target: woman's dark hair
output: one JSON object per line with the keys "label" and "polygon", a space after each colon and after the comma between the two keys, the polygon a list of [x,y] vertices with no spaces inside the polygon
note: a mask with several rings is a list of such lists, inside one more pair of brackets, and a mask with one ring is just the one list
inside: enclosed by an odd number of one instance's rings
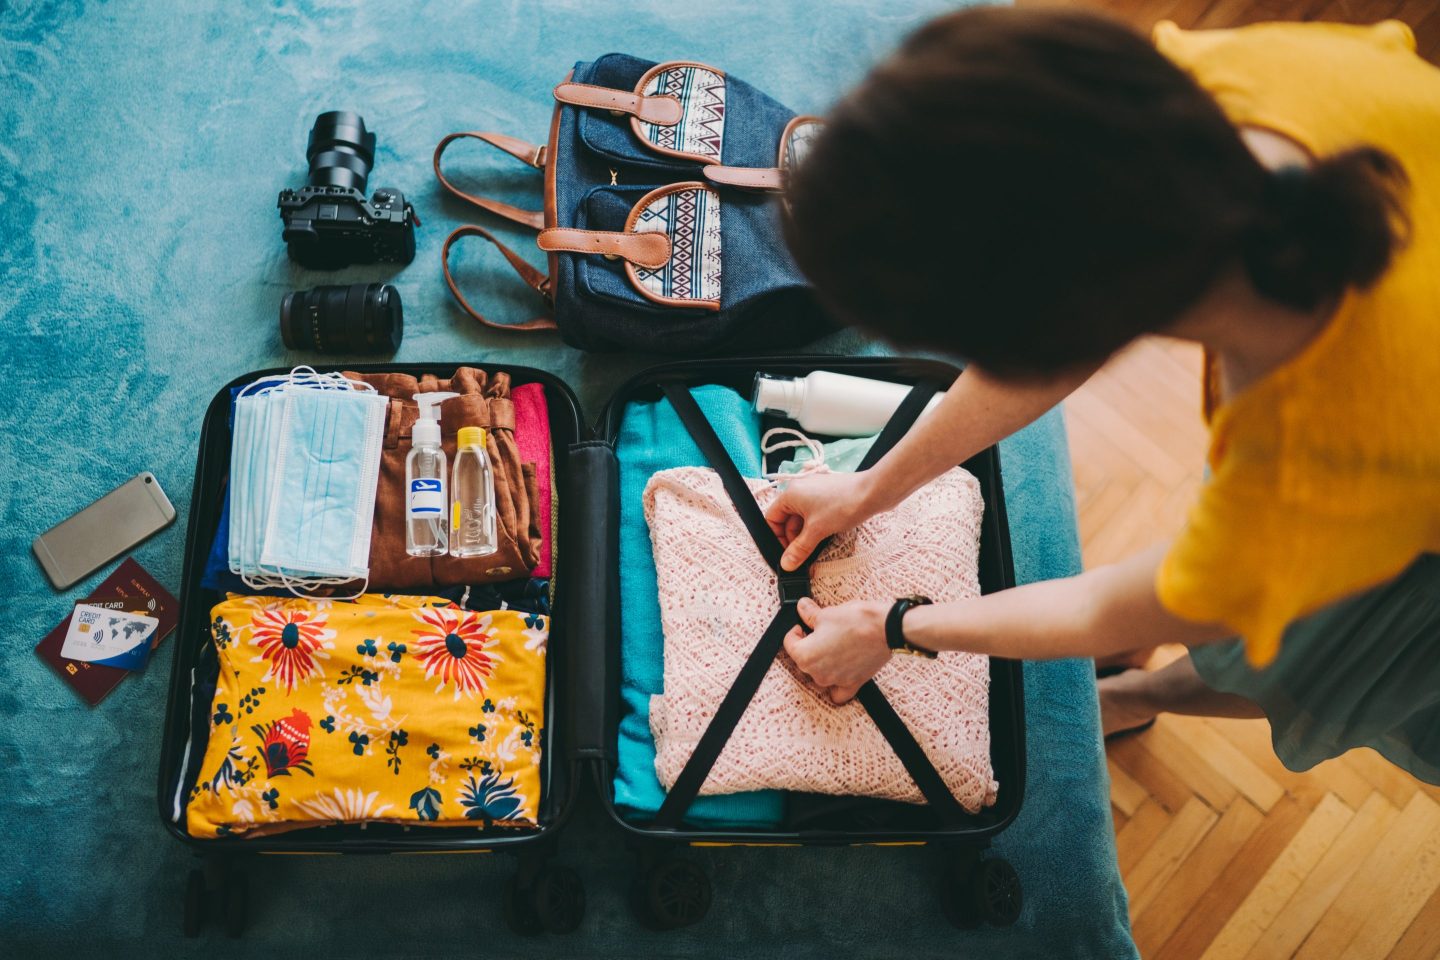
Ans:
{"label": "woman's dark hair", "polygon": [[1389,263],[1405,225],[1398,194],[1406,179],[1397,161],[1380,150],[1362,146],[1273,174],[1255,158],[1212,97],[1147,41],[1119,23],[1080,13],[979,8],[942,17],[922,28],[836,107],[788,188],[787,236],[793,254],[828,306],[844,320],[897,342],[953,351],[998,375],[1044,375],[1105,358],[1141,333],[1163,329],[1199,298],[1224,269],[1241,261],[1260,294],[1298,309],[1311,310],[1347,289],[1376,282]]}

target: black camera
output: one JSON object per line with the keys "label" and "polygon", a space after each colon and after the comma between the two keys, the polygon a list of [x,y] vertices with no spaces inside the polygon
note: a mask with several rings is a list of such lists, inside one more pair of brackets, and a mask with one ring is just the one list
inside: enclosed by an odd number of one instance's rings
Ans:
{"label": "black camera", "polygon": [[352,112],[332,111],[318,116],[310,132],[306,154],[309,165],[308,185],[298,190],[284,189],[279,194],[278,205],[290,258],[300,265],[314,269],[335,269],[352,264],[383,262],[409,264],[415,255],[414,226],[419,222],[412,207],[397,188],[381,187],[367,200],[363,192],[374,160],[376,136],[366,130],[362,116]]}
{"label": "black camera", "polygon": [[403,311],[398,289],[388,284],[358,283],[347,286],[335,285],[318,286],[311,290],[289,293],[283,298],[280,309],[280,324],[282,339],[286,347],[293,350],[365,354],[393,354],[399,347],[403,333]]}

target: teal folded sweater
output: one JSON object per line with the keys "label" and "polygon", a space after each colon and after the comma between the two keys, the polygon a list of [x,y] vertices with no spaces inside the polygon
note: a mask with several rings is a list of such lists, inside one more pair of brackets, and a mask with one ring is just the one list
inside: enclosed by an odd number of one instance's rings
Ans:
{"label": "teal folded sweater", "polygon": [[[685,466],[706,466],[706,461],[666,399],[656,402],[630,404],[624,413],[616,445],[619,468],[620,502],[619,558],[620,572],[622,701],[614,800],[623,815],[636,820],[647,820],[657,811],[666,795],[655,774],[655,748],[649,725],[650,698],[663,692],[663,641],[656,575],[649,532],[643,516],[642,493],[656,471]],[[760,475],[759,420],[748,401],[733,390],[712,384],[694,388],[694,397],[743,475]],[[710,826],[765,827],[778,825],[783,815],[783,796],[778,790],[697,798],[686,817],[692,823]]]}

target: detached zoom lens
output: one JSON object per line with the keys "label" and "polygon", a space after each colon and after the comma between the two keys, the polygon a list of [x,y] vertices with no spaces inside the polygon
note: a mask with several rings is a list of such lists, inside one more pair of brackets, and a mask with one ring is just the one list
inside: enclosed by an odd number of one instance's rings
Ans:
{"label": "detached zoom lens", "polygon": [[367,131],[362,117],[357,113],[346,111],[331,111],[318,116],[310,132],[306,154],[310,170],[308,182],[311,186],[330,186],[351,187],[363,193],[373,164],[376,141],[375,135]]}
{"label": "detached zoom lens", "polygon": [[326,353],[393,354],[399,347],[403,332],[402,304],[398,290],[390,284],[360,283],[347,286],[328,285],[286,294],[280,308],[280,324],[282,339],[286,347],[293,350],[313,350]]}

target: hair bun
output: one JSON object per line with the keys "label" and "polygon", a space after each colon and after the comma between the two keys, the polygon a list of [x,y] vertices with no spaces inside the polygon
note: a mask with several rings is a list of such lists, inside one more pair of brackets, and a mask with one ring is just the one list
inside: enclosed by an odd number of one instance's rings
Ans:
{"label": "hair bun", "polygon": [[1269,172],[1262,187],[1256,217],[1245,234],[1243,259],[1251,281],[1260,294],[1300,310],[1311,310],[1350,287],[1367,288],[1382,276],[1400,243],[1404,221],[1398,192],[1405,182],[1404,170],[1388,153],[1372,148],[1359,148],[1321,159],[1312,167],[1287,166]]}

